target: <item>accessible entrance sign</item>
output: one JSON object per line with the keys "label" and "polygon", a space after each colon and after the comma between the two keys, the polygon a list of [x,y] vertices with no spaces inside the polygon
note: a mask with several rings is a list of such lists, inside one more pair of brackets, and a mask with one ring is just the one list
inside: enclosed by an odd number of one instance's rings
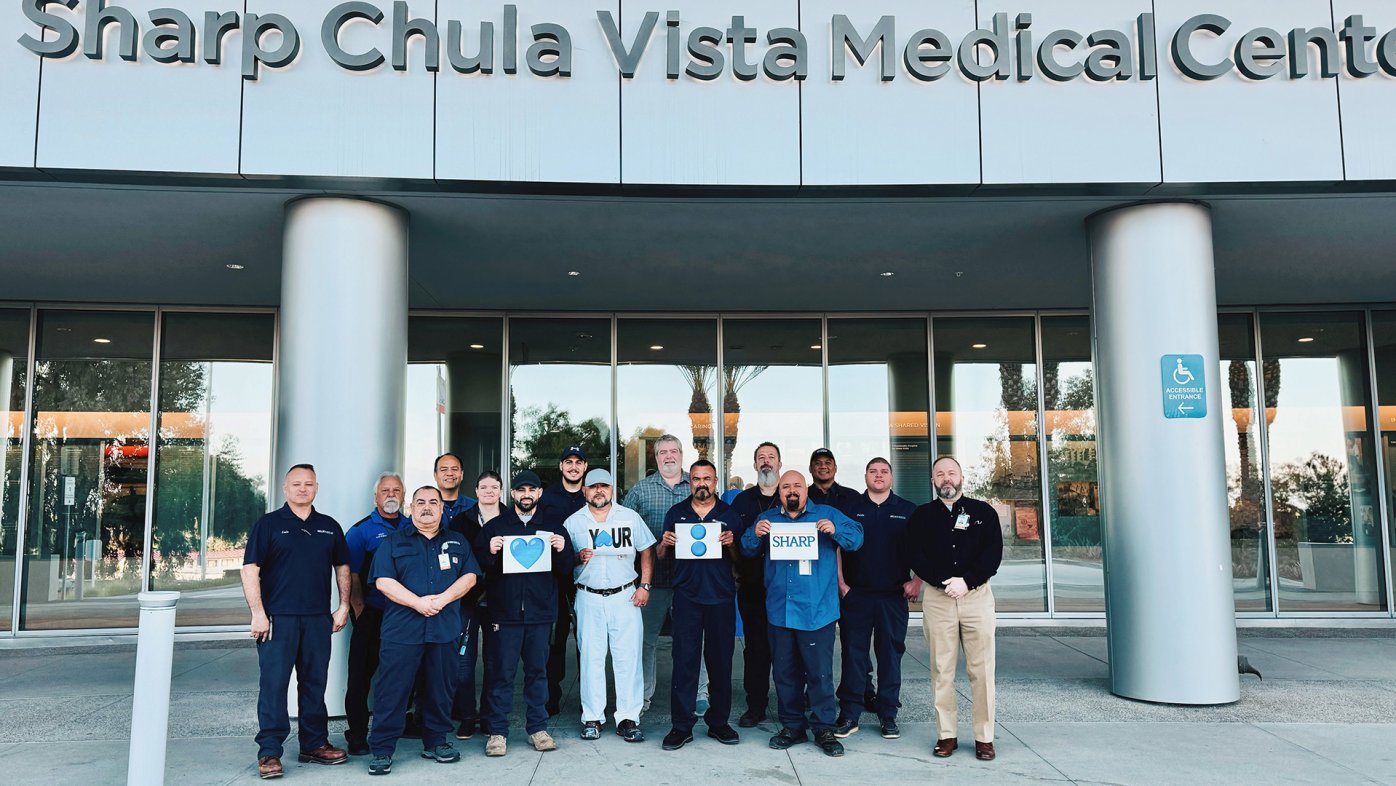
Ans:
{"label": "accessible entrance sign", "polygon": [[1207,414],[1207,399],[1203,356],[1194,354],[1166,354],[1161,357],[1162,404],[1165,418],[1172,419],[1205,418]]}

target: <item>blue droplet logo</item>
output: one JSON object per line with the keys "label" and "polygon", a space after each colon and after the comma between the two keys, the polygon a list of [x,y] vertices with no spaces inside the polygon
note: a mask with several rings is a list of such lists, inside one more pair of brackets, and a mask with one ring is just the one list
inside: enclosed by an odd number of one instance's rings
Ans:
{"label": "blue droplet logo", "polygon": [[694,556],[701,557],[706,554],[707,545],[701,541],[706,537],[706,527],[701,524],[696,524],[691,529],[691,536],[694,541],[691,547],[691,551]]}

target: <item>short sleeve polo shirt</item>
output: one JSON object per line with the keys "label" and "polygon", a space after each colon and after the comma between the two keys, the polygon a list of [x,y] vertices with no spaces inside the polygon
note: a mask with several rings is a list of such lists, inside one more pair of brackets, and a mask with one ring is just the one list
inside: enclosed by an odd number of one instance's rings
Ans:
{"label": "short sleeve polo shirt", "polygon": [[244,564],[258,564],[263,608],[268,615],[303,615],[326,614],[330,613],[330,592],[333,568],[349,564],[349,553],[342,528],[334,519],[313,509],[304,521],[285,506],[263,516],[252,526],[245,549]]}

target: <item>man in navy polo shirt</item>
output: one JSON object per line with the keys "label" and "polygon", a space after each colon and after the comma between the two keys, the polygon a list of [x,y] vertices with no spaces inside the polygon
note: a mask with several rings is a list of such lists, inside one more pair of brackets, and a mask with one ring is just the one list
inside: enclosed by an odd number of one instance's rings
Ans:
{"label": "man in navy polo shirt", "polygon": [[[328,715],[324,697],[327,682],[331,634],[346,626],[350,609],[350,579],[349,556],[343,531],[336,521],[312,508],[318,488],[314,467],[298,463],[287,473],[282,489],[287,503],[281,508],[260,518],[249,533],[241,575],[242,588],[251,612],[251,636],[257,642],[260,675],[258,705],[258,769],[261,779],[281,777],[283,745],[290,731],[287,697],[292,668],[298,675],[299,761],[339,765],[347,760],[346,752],[328,743]],[[332,574],[338,587],[339,607],[331,614],[329,610],[328,574]]]}
{"label": "man in navy polo shirt", "polygon": [[373,558],[380,544],[392,533],[412,523],[402,515],[404,489],[401,477],[395,473],[387,472],[379,476],[374,493],[375,508],[369,515],[352,526],[345,537],[350,556],[352,629],[349,651],[345,707],[347,726],[345,737],[349,755],[367,755],[369,751],[367,743],[369,714],[368,700],[371,681],[378,667],[381,629],[385,599],[379,591],[367,582]]}
{"label": "man in navy polo shirt", "polygon": [[443,505],[439,490],[431,485],[415,490],[412,501],[412,528],[405,527],[389,536],[377,550],[369,578],[387,599],[381,633],[380,671],[374,693],[375,719],[369,741],[373,758],[368,766],[371,776],[389,773],[396,744],[404,731],[406,707],[415,680],[418,684],[416,703],[422,719],[422,756],[445,764],[459,761],[460,754],[446,738],[452,730],[450,714],[457,669],[457,644],[462,628],[458,602],[480,579],[480,570],[465,538],[442,524]]}
{"label": "man in navy polo shirt", "polygon": [[[706,661],[709,675],[709,706],[704,715],[708,736],[724,744],[737,744],[740,736],[730,727],[732,663],[736,625],[734,566],[734,538],[743,525],[736,511],[716,497],[717,475],[715,466],[705,459],[692,464],[688,473],[692,496],[670,508],[663,522],[663,536],[658,547],[661,556],[678,546],[678,528],[690,529],[695,542],[688,546],[687,553],[674,554],[672,617],[672,641],[671,730],[662,741],[663,750],[677,750],[692,740],[701,661]],[[717,558],[708,558],[707,546],[700,542],[710,527],[720,530]]]}
{"label": "man in navy polo shirt", "polygon": [[[866,710],[875,711],[880,720],[881,736],[890,740],[901,737],[896,721],[900,693],[901,665],[908,625],[908,600],[919,597],[921,582],[912,574],[906,527],[917,506],[892,492],[892,467],[885,458],[875,457],[865,466],[866,493],[859,495],[845,512],[863,526],[864,539],[861,549],[843,554],[840,565],[842,672],[837,693],[841,710],[834,734],[842,739],[859,730],[859,716]],[[866,705],[867,679],[871,669],[870,646],[876,652],[878,689],[874,705]]]}

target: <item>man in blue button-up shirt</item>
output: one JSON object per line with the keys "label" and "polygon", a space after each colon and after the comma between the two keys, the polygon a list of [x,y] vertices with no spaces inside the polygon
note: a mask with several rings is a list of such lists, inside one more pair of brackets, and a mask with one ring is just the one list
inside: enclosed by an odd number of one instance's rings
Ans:
{"label": "man in blue button-up shirt", "polygon": [[[856,551],[863,543],[863,527],[831,506],[808,503],[806,482],[800,472],[790,471],[781,476],[778,492],[779,507],[763,515],[742,537],[742,551],[749,556],[765,555],[765,585],[774,681],[776,685],[781,731],[770,739],[771,748],[785,749],[808,740],[806,729],[813,725],[816,742],[827,756],[842,756],[843,748],[834,735],[837,708],[833,677],[833,650],[839,606],[836,550]],[[816,524],[818,559],[809,560],[771,559],[769,541],[773,522]],[[807,694],[810,717],[804,714]]]}
{"label": "man in blue button-up shirt", "polygon": [[369,579],[387,599],[381,631],[380,669],[374,693],[375,718],[368,743],[374,756],[369,765],[370,774],[386,774],[391,768],[396,743],[404,729],[406,705],[415,680],[418,684],[417,705],[422,721],[423,756],[443,763],[458,762],[460,755],[445,738],[452,731],[450,712],[455,685],[457,649],[462,630],[459,601],[480,580],[481,572],[466,538],[442,525],[443,506],[440,492],[431,485],[415,490],[412,501],[412,528],[405,527],[389,536],[376,551]]}

